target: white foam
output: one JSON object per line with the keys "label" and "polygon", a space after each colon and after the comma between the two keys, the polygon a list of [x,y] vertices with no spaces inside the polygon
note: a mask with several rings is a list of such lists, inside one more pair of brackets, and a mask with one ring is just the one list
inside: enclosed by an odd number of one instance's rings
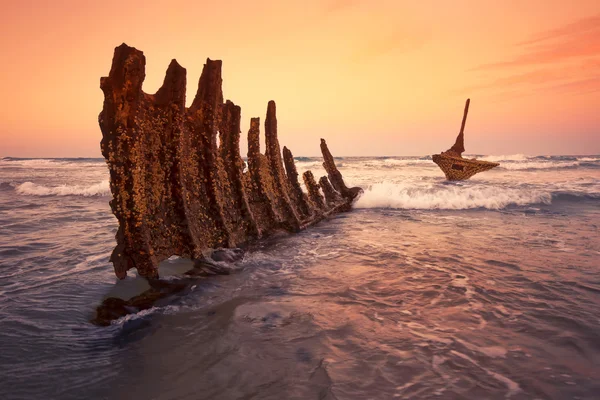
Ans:
{"label": "white foam", "polygon": [[430,165],[432,164],[432,160],[426,159],[398,159],[390,158],[388,159],[384,159],[383,161],[384,165],[408,165],[413,164],[420,165],[425,164]]}
{"label": "white foam", "polygon": [[86,161],[80,161],[76,159],[71,160],[59,159],[20,159],[2,158],[0,161],[0,166],[25,168],[40,169],[72,168],[95,167],[100,167],[105,168],[105,163],[103,160],[93,161],[94,160]]}
{"label": "white foam", "polygon": [[108,179],[101,182],[88,186],[71,185],[49,186],[39,185],[32,182],[26,182],[16,186],[15,190],[18,194],[34,196],[82,196],[86,197],[95,196],[103,196],[110,195],[110,187]]}
{"label": "white foam", "polygon": [[304,170],[312,168],[317,168],[322,167],[322,161],[296,161],[295,164],[298,170]]}
{"label": "white foam", "polygon": [[580,157],[576,159],[579,161],[588,162],[596,162],[600,161],[600,157]]}
{"label": "white foam", "polygon": [[511,170],[520,170],[543,169],[549,169],[566,168],[575,167],[580,165],[580,161],[530,161],[532,162],[509,163],[501,163],[500,168]]}
{"label": "white foam", "polygon": [[531,157],[526,155],[520,154],[516,154],[512,155],[496,155],[498,156],[490,155],[479,158],[479,160],[494,162],[507,161],[524,161],[530,158]]}
{"label": "white foam", "polygon": [[450,210],[479,208],[496,209],[501,209],[511,205],[523,205],[544,203],[548,205],[551,201],[551,194],[537,190],[529,189],[506,188],[480,185],[476,186],[417,186],[401,183],[382,182],[371,185],[358,200],[356,204],[356,208],[381,208],[404,209],[446,209]]}
{"label": "white foam", "polygon": [[468,356],[455,350],[451,350],[450,353],[470,362],[476,366],[480,368],[495,379],[503,383],[507,386],[508,391],[505,397],[509,398],[520,391],[521,391],[520,385],[516,382],[503,375],[483,367],[474,360]]}
{"label": "white foam", "polygon": [[160,313],[170,315],[175,314],[181,311],[183,307],[176,305],[168,305],[164,307],[157,307],[155,306],[148,309],[142,310],[136,313],[132,313],[111,321],[111,325],[122,325],[129,321],[134,320],[148,316],[156,313]]}
{"label": "white foam", "polygon": [[484,354],[491,358],[505,358],[508,350],[500,346],[477,346],[471,343],[459,339],[455,339],[462,344],[470,350]]}

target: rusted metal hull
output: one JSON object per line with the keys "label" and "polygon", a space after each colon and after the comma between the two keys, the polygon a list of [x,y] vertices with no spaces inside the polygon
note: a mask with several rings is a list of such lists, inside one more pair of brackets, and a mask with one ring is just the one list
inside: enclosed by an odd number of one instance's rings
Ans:
{"label": "rusted metal hull", "polygon": [[[233,248],[282,230],[294,232],[319,221],[329,214],[348,210],[362,189],[346,187],[324,140],[320,144],[328,177],[321,178],[319,185],[313,179],[308,183],[313,186],[310,198],[302,193],[291,150],[285,149],[285,169],[278,137],[275,101],[268,102],[265,126],[265,155],[260,152],[260,120],[252,117],[248,137],[248,170],[244,173],[244,164],[240,151],[240,132],[241,108],[229,100],[225,102],[222,90],[221,61],[207,59],[201,75],[196,96],[190,107],[185,106],[186,84],[186,70],[173,59],[167,70],[163,86],[153,95],[142,92],[146,62],[143,52],[124,44],[116,48],[109,76],[100,79],[105,98],[99,122],[102,133],[101,149],[109,167],[112,198],[111,208],[119,223],[116,247],[111,257],[117,278],[124,279],[133,267],[142,277],[158,279],[158,264],[174,255],[192,259],[202,259],[206,250],[224,247]],[[328,195],[324,200],[320,191]]]}
{"label": "rusted metal hull", "polygon": [[447,179],[453,181],[470,179],[469,178],[478,173],[492,169],[500,165],[498,163],[469,159],[465,159],[461,157],[456,157],[443,154],[437,154],[432,156],[433,161],[437,164],[444,173]]}

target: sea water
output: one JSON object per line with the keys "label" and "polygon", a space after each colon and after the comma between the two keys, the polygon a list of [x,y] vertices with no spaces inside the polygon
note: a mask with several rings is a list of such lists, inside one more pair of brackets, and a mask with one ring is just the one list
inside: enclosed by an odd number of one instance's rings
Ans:
{"label": "sea water", "polygon": [[[509,156],[478,156],[484,160],[501,162],[501,166],[462,182],[447,182],[430,157],[336,158],[346,182],[366,189],[352,212],[341,214],[295,235],[281,235],[255,246],[235,265],[238,273],[199,281],[182,294],[157,303],[154,308],[122,318],[107,328],[89,324],[95,308],[109,293],[130,290],[142,281],[130,270],[127,280],[117,283],[108,259],[114,246],[117,223],[109,208],[110,192],[107,168],[102,159],[28,159],[6,158],[0,159],[0,399],[287,399],[597,399],[600,395],[600,156]],[[312,169],[317,178],[324,174],[319,158],[297,158],[298,170]],[[183,262],[174,258],[165,264]]]}

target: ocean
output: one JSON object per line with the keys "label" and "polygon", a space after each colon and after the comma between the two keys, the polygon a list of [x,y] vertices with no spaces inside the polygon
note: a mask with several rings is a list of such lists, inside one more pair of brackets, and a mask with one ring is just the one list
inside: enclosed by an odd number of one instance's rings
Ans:
{"label": "ocean", "polygon": [[[252,247],[235,266],[236,274],[201,280],[182,293],[157,303],[154,308],[124,317],[106,328],[88,322],[104,296],[134,290],[141,280],[130,270],[128,278],[117,283],[109,260],[118,223],[109,209],[108,169],[102,159],[0,159],[0,399],[576,399],[600,398],[600,156],[506,156],[477,156],[502,165],[463,182],[447,182],[430,157],[336,158],[347,185],[366,189],[352,212],[343,213],[295,235],[281,234]],[[299,172],[310,168],[317,178],[324,175],[319,158],[298,157]],[[186,261],[172,257],[165,266]]]}

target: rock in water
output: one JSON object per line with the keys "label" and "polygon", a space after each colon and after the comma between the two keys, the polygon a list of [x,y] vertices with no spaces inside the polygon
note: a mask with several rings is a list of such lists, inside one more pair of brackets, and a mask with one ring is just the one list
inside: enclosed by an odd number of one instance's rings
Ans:
{"label": "rock in water", "polygon": [[[260,154],[258,118],[252,118],[248,138],[248,168],[246,172],[239,148],[241,109],[229,100],[224,102],[222,90],[221,61],[207,59],[199,81],[197,93],[190,108],[185,107],[186,85],[186,70],[173,60],[168,67],[163,85],[154,95],[143,93],[142,86],[145,76],[145,57],[141,51],[123,44],[116,48],[109,76],[100,79],[105,99],[99,122],[102,133],[101,149],[110,170],[111,208],[119,223],[116,239],[117,245],[111,256],[116,275],[122,279],[132,267],[144,278],[158,278],[158,263],[174,255],[201,260],[209,249],[232,248],[280,230],[293,232],[315,223],[333,213],[348,210],[361,189],[346,187],[324,140],[320,143],[329,180],[324,176],[317,185],[311,172],[304,175],[308,196],[302,191],[291,151],[285,147],[283,161],[278,139],[275,101],[269,102],[265,121],[266,153]],[[318,189],[325,191],[326,201]]]}
{"label": "rock in water", "polygon": [[489,170],[499,165],[498,163],[477,160],[475,159],[464,159],[461,154],[465,151],[464,144],[464,130],[469,109],[470,99],[467,99],[465,107],[460,131],[454,145],[447,151],[432,156],[432,160],[437,164],[444,173],[447,180],[465,180],[480,172]]}

